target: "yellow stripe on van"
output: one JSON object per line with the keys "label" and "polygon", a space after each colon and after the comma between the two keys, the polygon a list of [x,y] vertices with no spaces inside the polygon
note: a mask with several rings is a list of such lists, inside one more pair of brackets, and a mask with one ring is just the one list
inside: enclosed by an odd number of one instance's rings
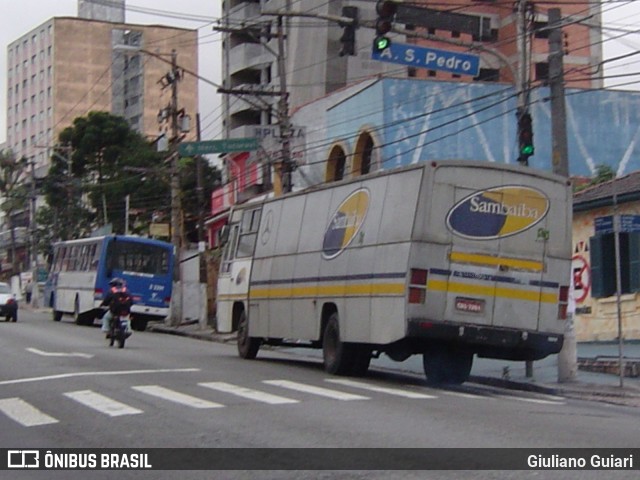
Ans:
{"label": "yellow stripe on van", "polygon": [[450,253],[450,260],[453,262],[477,264],[477,265],[504,266],[538,272],[543,270],[544,266],[543,262],[532,260],[511,258],[460,252],[454,251]]}
{"label": "yellow stripe on van", "polygon": [[247,296],[246,294],[218,294],[217,297],[218,300],[226,301],[241,300],[246,300]]}
{"label": "yellow stripe on van", "polygon": [[467,294],[491,297],[496,297],[545,303],[558,303],[558,293],[543,293],[538,290],[525,290],[485,285],[478,285],[456,282],[449,282],[442,280],[429,280],[426,289],[446,292]]}
{"label": "yellow stripe on van", "polygon": [[250,298],[293,298],[297,297],[352,296],[387,295],[391,295],[396,296],[405,294],[405,287],[404,283],[372,283],[370,284],[329,285],[311,286],[252,288],[250,292]]}

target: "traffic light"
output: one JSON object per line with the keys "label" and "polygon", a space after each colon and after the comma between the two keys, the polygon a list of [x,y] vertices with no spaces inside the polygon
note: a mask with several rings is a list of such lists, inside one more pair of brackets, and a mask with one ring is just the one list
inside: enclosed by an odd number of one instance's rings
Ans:
{"label": "traffic light", "polygon": [[373,45],[373,49],[375,53],[379,53],[390,47],[391,41],[386,35],[391,29],[393,25],[393,21],[397,11],[398,4],[394,1],[388,1],[379,0],[376,5],[376,11],[378,15],[376,22],[376,36]]}
{"label": "traffic light", "polygon": [[528,160],[534,153],[532,119],[530,114],[526,111],[518,111],[518,129],[519,153],[518,162],[523,165],[528,165]]}
{"label": "traffic light", "polygon": [[341,56],[349,55],[353,56],[356,55],[355,41],[356,39],[356,30],[358,27],[358,7],[348,6],[342,8],[342,16],[353,19],[353,22],[349,24],[345,23],[340,23],[343,29],[343,33],[340,39],[342,46],[341,50],[339,54]]}

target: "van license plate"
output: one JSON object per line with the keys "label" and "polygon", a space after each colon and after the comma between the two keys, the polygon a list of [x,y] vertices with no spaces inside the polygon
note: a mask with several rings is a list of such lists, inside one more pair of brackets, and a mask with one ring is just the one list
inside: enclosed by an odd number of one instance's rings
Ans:
{"label": "van license plate", "polygon": [[460,311],[478,314],[484,313],[485,301],[476,299],[461,297],[456,297],[455,302],[455,308]]}

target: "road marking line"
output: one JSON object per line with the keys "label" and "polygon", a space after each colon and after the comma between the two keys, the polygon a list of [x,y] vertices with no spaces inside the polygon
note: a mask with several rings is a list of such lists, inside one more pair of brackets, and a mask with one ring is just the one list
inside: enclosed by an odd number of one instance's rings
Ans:
{"label": "road marking line", "polygon": [[29,347],[25,349],[30,352],[41,356],[58,357],[75,357],[88,358],[93,358],[94,355],[90,354],[75,352],[68,353],[60,352],[48,352],[42,351],[38,349]]}
{"label": "road marking line", "polygon": [[224,405],[202,399],[186,394],[181,393],[158,385],[145,385],[141,386],[133,386],[132,389],[155,397],[167,400],[172,402],[199,409],[216,408],[224,407]]}
{"label": "road marking line", "polygon": [[91,377],[98,376],[128,375],[135,374],[171,373],[188,372],[196,372],[202,370],[198,368],[179,368],[175,369],[159,369],[112,371],[77,372],[52,375],[46,376],[34,377],[10,380],[0,381],[0,385],[7,385],[34,382],[48,380],[52,380],[87,376]]}
{"label": "road marking line", "polygon": [[301,392],[303,392],[344,401],[357,400],[367,400],[371,398],[362,396],[314,386],[286,380],[267,380],[262,382],[264,383]]}
{"label": "road marking line", "polygon": [[553,405],[565,405],[567,402],[559,401],[555,401],[539,399],[530,398],[513,396],[507,395],[496,395],[500,398],[520,401],[534,403]]}
{"label": "road marking line", "polygon": [[264,392],[243,387],[223,382],[205,382],[203,383],[199,383],[198,385],[208,388],[239,396],[245,398],[269,404],[286,404],[299,403],[299,401],[292,399],[271,394]]}
{"label": "road marking line", "polygon": [[58,423],[58,420],[46,414],[19,398],[8,398],[6,399],[0,399],[0,411],[15,421],[27,427]]}
{"label": "road marking line", "polygon": [[444,390],[440,392],[444,395],[460,397],[464,398],[479,399],[491,399],[491,397],[461,392],[445,391]]}
{"label": "road marking line", "polygon": [[339,384],[351,387],[364,389],[376,392],[379,392],[402,397],[414,399],[434,399],[438,398],[437,396],[406,390],[399,389],[379,386],[367,383],[345,379],[325,379],[325,381]]}
{"label": "road marking line", "polygon": [[66,392],[64,395],[88,407],[112,417],[126,415],[130,415],[143,413],[143,411],[119,402],[110,398],[89,390],[84,390],[80,391]]}

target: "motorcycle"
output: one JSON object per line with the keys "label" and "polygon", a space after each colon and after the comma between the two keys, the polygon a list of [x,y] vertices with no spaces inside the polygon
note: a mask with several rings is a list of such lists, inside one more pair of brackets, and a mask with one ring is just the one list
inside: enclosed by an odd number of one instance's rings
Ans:
{"label": "motorcycle", "polygon": [[111,321],[109,332],[109,346],[112,347],[117,340],[119,348],[124,348],[126,339],[131,335],[130,330],[130,314],[122,314],[120,315],[114,315]]}

